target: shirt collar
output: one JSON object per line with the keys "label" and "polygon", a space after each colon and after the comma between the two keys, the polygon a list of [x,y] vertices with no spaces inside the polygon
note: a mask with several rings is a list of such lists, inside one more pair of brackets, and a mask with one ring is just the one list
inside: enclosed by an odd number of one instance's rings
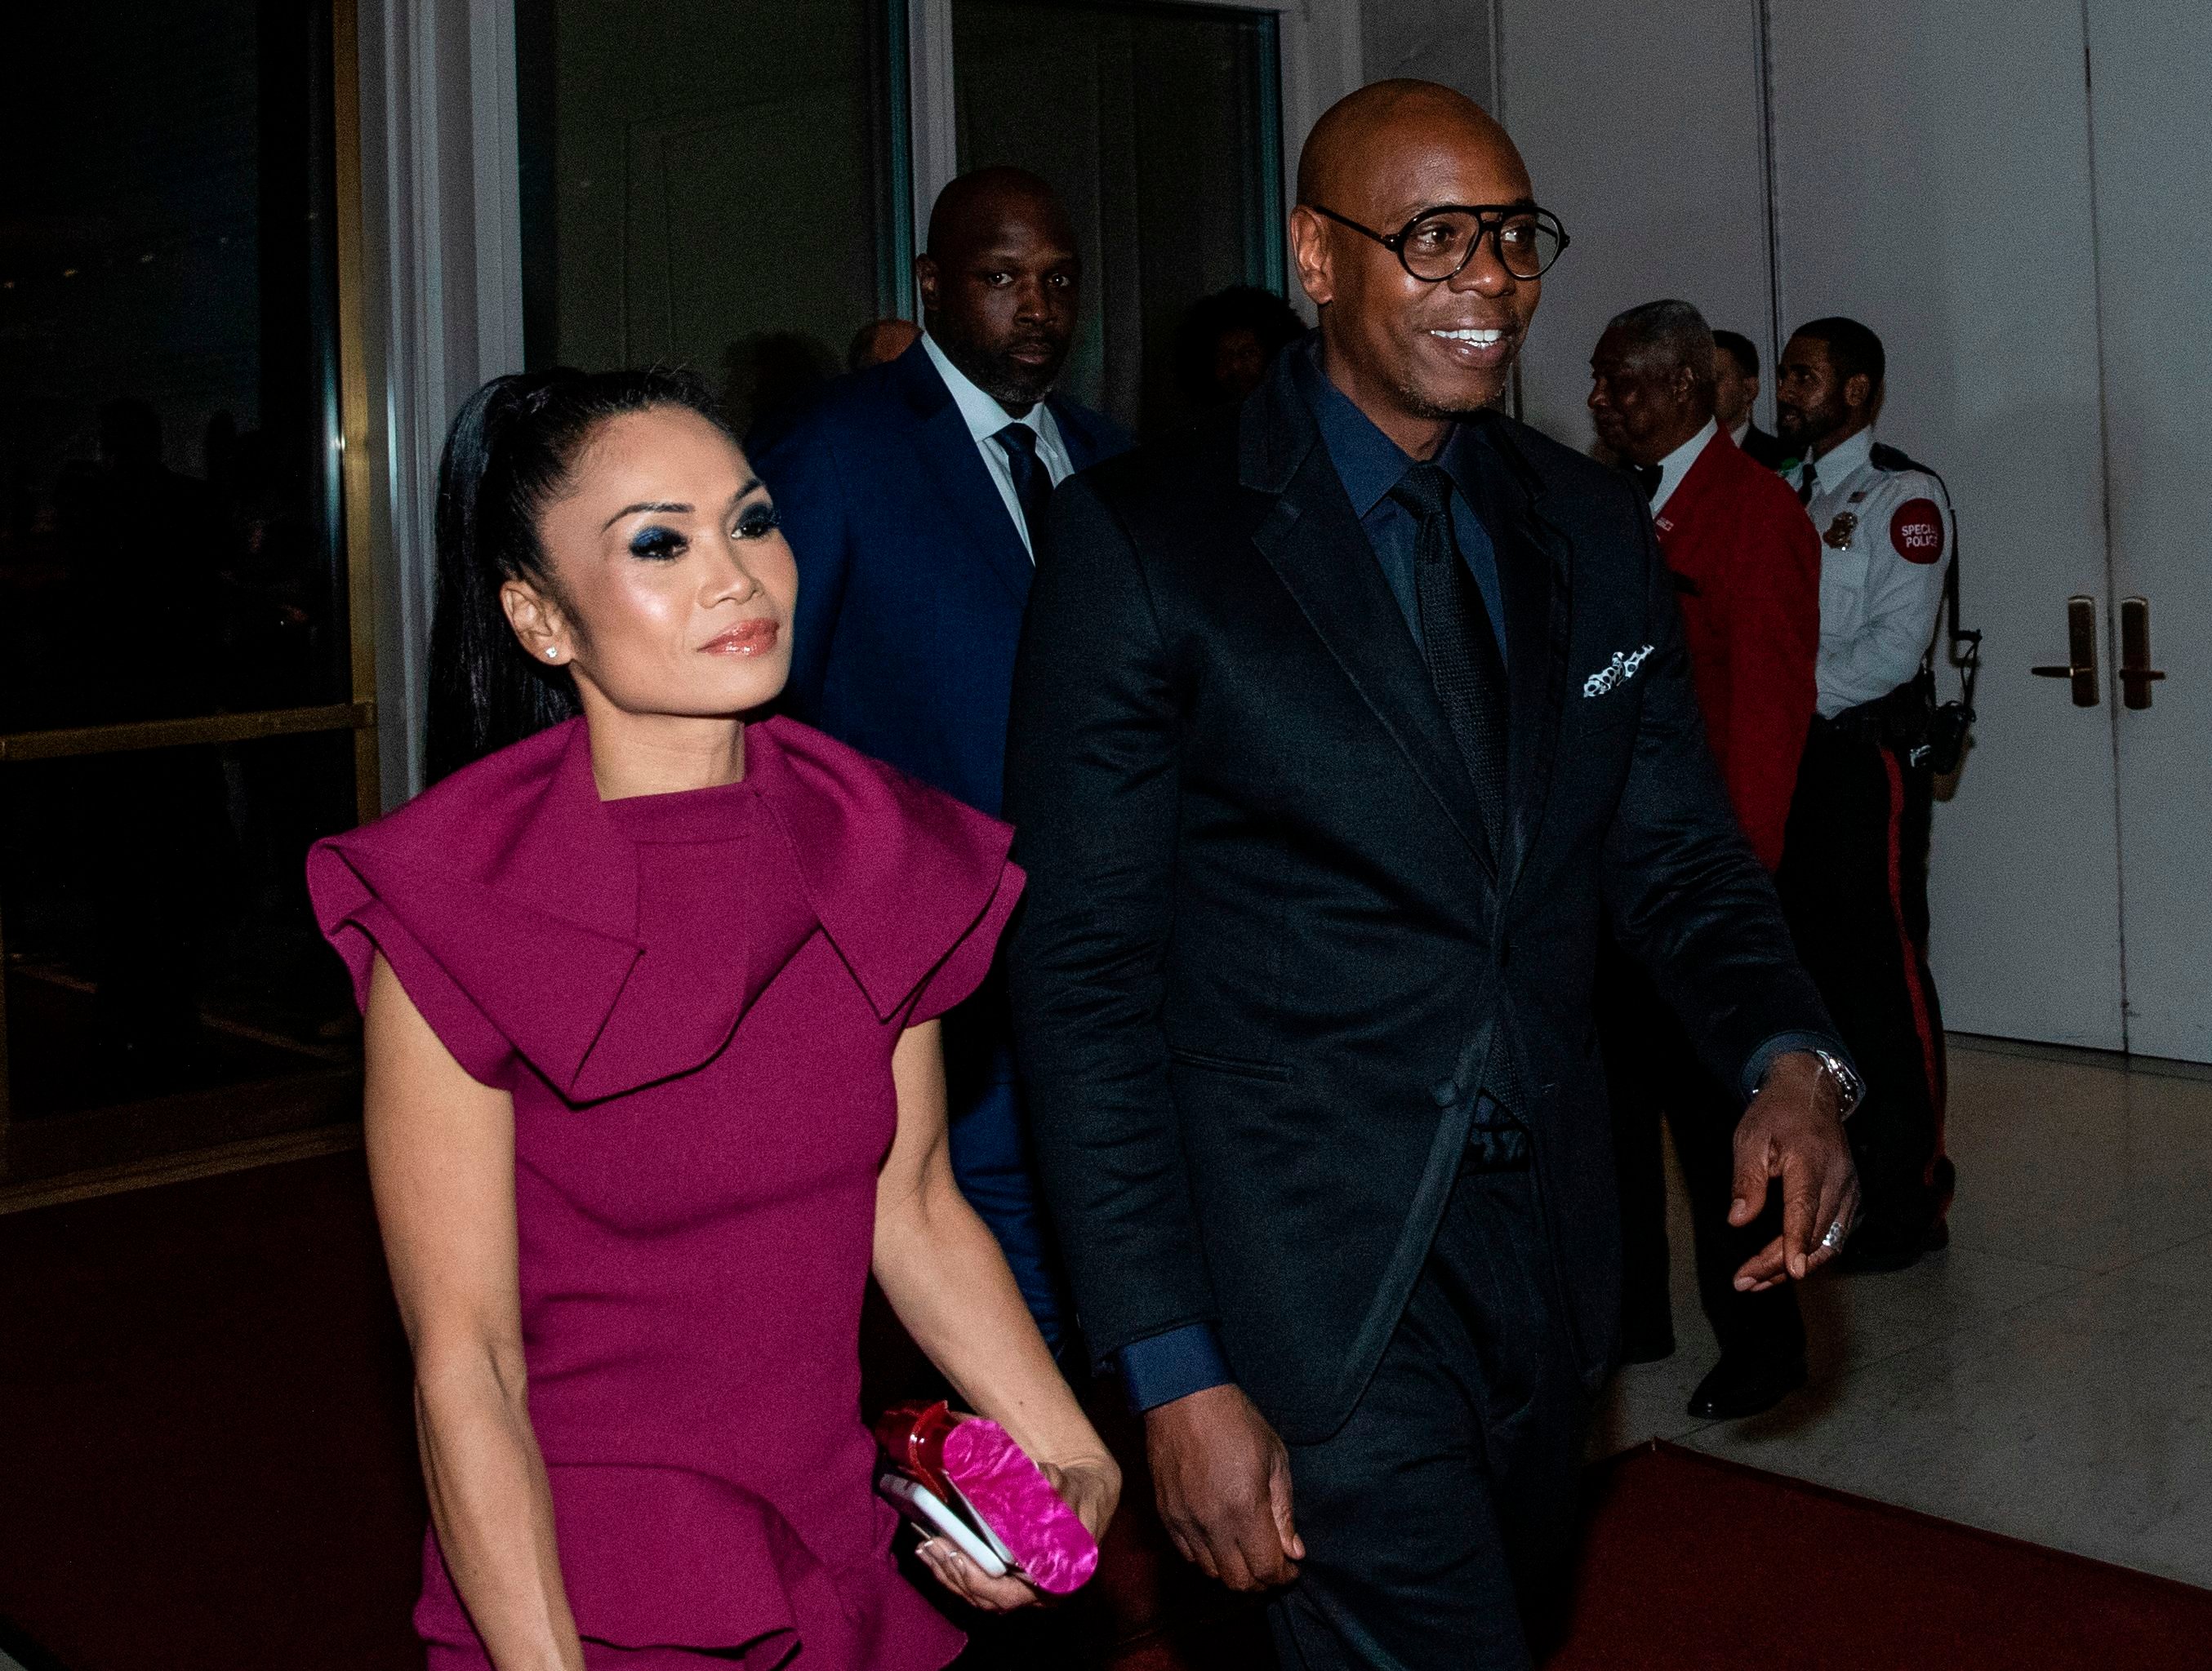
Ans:
{"label": "shirt collar", "polygon": [[1875,438],[1871,426],[1850,437],[1827,453],[1813,461],[1818,490],[1824,493],[1837,487],[1868,463]]}
{"label": "shirt collar", "polygon": [[927,354],[945,384],[973,439],[979,442],[994,438],[1011,423],[1024,424],[1042,435],[1047,433],[1042,422],[1046,403],[1039,400],[1023,417],[1012,417],[999,402],[975,384],[950,359],[926,330],[921,339]]}
{"label": "shirt collar", "polygon": [[[1293,376],[1314,416],[1331,461],[1357,514],[1363,520],[1377,507],[1418,461],[1409,456],[1330,381],[1319,362],[1319,333],[1285,352],[1291,354]],[[1471,508],[1471,475],[1462,444],[1464,427],[1456,423],[1434,462],[1443,467]]]}
{"label": "shirt collar", "polygon": [[1729,433],[1733,442],[1741,448],[1752,426],[1752,421],[1747,415],[1744,420],[1732,428]]}
{"label": "shirt collar", "polygon": [[1651,509],[1655,516],[1676,490],[1708,445],[1718,435],[1717,421],[1710,417],[1696,433],[1660,461],[1661,478],[1651,499]]}

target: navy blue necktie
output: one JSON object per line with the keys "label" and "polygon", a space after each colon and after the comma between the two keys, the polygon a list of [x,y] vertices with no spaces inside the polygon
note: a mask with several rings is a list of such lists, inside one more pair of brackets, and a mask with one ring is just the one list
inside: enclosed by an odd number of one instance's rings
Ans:
{"label": "navy blue necktie", "polygon": [[1033,560],[1040,553],[1046,526],[1046,515],[1054,487],[1049,471],[1038,451],[1039,433],[1028,424],[1018,422],[1008,425],[994,436],[1003,450],[1027,532]]}

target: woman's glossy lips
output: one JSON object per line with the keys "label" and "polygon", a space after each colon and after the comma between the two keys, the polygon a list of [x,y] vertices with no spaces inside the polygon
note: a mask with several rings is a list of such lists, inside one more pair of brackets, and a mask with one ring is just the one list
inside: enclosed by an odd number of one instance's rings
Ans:
{"label": "woman's glossy lips", "polygon": [[780,639],[781,627],[774,619],[761,617],[738,622],[701,647],[702,653],[722,656],[749,657],[764,654],[773,650]]}

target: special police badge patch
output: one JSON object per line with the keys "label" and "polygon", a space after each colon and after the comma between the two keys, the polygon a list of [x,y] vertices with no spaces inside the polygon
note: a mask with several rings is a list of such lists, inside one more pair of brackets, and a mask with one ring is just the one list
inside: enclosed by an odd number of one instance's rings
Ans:
{"label": "special police badge patch", "polygon": [[1907,560],[1918,565],[1933,565],[1941,560],[1944,548],[1944,529],[1939,508],[1934,500],[1922,496],[1905,502],[1892,516],[1889,533],[1895,552]]}

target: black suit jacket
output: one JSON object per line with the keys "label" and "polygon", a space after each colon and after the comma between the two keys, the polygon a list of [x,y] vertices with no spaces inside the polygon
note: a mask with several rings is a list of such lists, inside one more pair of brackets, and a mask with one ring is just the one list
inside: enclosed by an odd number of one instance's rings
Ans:
{"label": "black suit jacket", "polygon": [[1348,1414],[1403,1309],[1459,1165],[1474,1102],[1497,1052],[1516,1051],[1548,1228],[1583,1371],[1594,1388],[1615,1350],[1619,1238],[1607,1108],[1589,1002],[1601,918],[1650,967],[1717,1073],[1731,1083],[1777,1035],[1829,1027],[1707,755],[1666,571],[1632,482],[1501,416],[1479,419],[1485,504],[1503,579],[1512,713],[1510,817],[1502,854],[1489,855],[1474,790],[1414,645],[1282,355],[1266,385],[1228,420],[1097,466],[1061,488],[1017,663],[1006,797],[1030,884],[1010,958],[1018,1045],[1039,1159],[1087,1338],[1101,1354],[1195,1320],[1214,1324],[1236,1377],[1288,1439],[1325,1438]]}
{"label": "black suit jacket", "polygon": [[1754,421],[1747,429],[1741,446],[1743,452],[1755,462],[1770,469],[1777,469],[1785,462],[1797,457],[1800,450],[1782,441],[1777,436],[1760,429]]}

